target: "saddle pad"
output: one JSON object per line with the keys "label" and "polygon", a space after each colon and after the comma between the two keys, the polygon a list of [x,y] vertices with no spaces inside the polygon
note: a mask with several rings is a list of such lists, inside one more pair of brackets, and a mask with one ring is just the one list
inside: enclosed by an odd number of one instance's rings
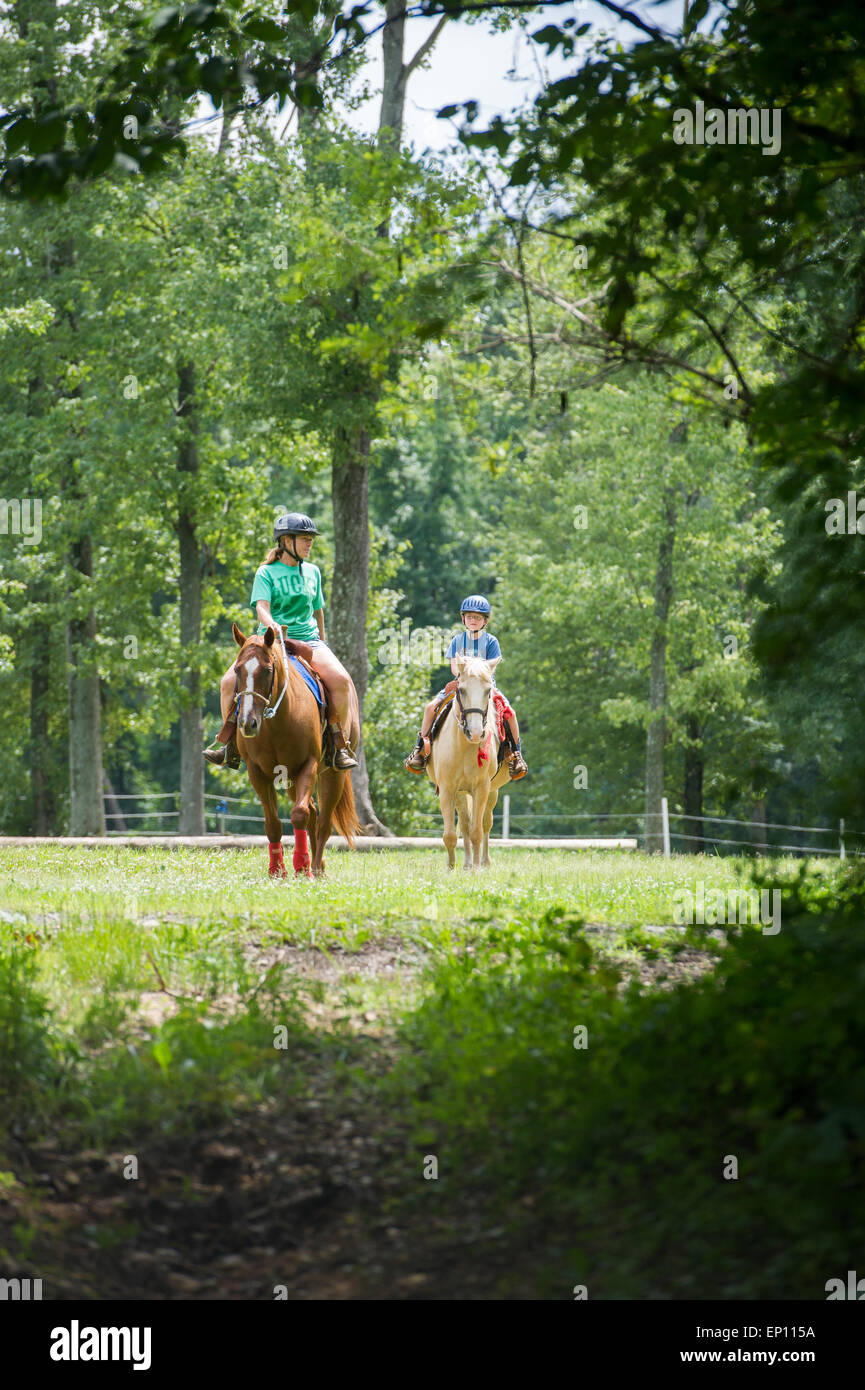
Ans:
{"label": "saddle pad", "polygon": [[288,654],[288,659],[295,667],[299,672],[307,685],[314,695],[320,710],[324,709],[323,699],[318,683],[315,679],[302,663],[302,661],[292,654]]}
{"label": "saddle pad", "polygon": [[450,692],[444,699],[434,717],[434,721],[429,734],[430,742],[434,742],[440,732],[446,718],[449,712],[450,707],[454,699],[454,692]]}
{"label": "saddle pad", "polygon": [[514,717],[514,711],[505,698],[500,692],[496,690],[493,695],[493,699],[497,722],[497,732],[499,740],[503,740],[505,735],[504,724],[506,720]]}

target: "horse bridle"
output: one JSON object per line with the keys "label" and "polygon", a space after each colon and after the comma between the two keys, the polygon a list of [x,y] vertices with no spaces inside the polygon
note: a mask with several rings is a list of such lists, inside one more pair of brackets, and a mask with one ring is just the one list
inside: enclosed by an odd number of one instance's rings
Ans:
{"label": "horse bridle", "polygon": [[457,716],[457,723],[466,738],[472,740],[466,725],[466,715],[473,713],[481,714],[485,727],[492,691],[491,686],[486,705],[484,709],[473,707],[464,707],[461,700],[458,683],[455,689],[455,702],[459,712]]}
{"label": "horse bridle", "polygon": [[271,698],[275,676],[276,663],[271,658],[270,677],[270,684],[266,695],[254,690],[250,691],[240,691],[239,684],[239,673],[235,662],[235,668],[236,683],[234,701],[234,719],[239,722],[239,716],[240,702],[245,695],[262,699],[265,704],[264,717],[269,719],[274,717],[288,686],[288,665],[282,628],[279,632],[286,678],[281,692],[275,704],[271,708]]}

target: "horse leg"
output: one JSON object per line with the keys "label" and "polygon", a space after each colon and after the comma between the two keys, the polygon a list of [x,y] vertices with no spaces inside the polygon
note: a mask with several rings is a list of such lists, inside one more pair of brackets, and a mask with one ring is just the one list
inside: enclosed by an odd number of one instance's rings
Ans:
{"label": "horse leg", "polygon": [[324,849],[331,832],[334,810],[341,796],[344,778],[349,776],[349,772],[342,772],[337,769],[325,769],[320,769],[318,785],[319,797],[318,819],[315,852],[312,866],[314,875],[319,876],[324,874],[324,863],[323,859]]}
{"label": "horse leg", "polygon": [[453,793],[447,788],[442,787],[440,791],[440,806],[444,824],[443,841],[448,854],[448,869],[453,870],[455,866],[455,848],[457,841],[454,812],[455,808]]}
{"label": "horse leg", "polygon": [[459,832],[462,837],[464,856],[464,869],[471,868],[470,848],[470,816],[467,793],[463,791],[456,794],[456,805],[459,823]]}
{"label": "horse leg", "polygon": [[310,862],[308,835],[308,826],[310,815],[310,802],[318,764],[317,758],[313,757],[303,764],[295,776],[295,799],[291,814],[291,819],[294,831],[294,842],[293,865],[296,877],[304,873],[311,879],[313,875]]}
{"label": "horse leg", "polygon": [[318,827],[317,810],[314,802],[310,798],[308,809],[308,823],[307,828],[313,867],[313,874],[315,874],[314,864],[319,853],[318,846]]}
{"label": "horse leg", "polygon": [[488,782],[482,781],[476,785],[472,795],[472,803],[471,826],[470,830],[472,850],[472,868],[477,869],[481,867],[483,831],[483,824],[488,796]]}
{"label": "horse leg", "polygon": [[269,877],[286,877],[286,870],[283,857],[282,840],[282,822],[279,815],[277,795],[273,779],[267,776],[254,763],[248,764],[248,775],[262,805],[265,819],[265,827],[269,845]]}
{"label": "horse leg", "polygon": [[486,807],[483,819],[483,834],[481,867],[490,867],[489,837],[492,824],[494,811],[498,798],[498,789],[491,783]]}

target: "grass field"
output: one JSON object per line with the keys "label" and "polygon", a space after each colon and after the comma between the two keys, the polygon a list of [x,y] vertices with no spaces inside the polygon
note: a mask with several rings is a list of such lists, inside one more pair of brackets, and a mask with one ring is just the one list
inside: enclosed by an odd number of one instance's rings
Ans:
{"label": "grass field", "polygon": [[[442,853],[330,854],[327,878],[318,882],[268,880],[265,851],[85,849],[12,849],[0,848],[0,924],[8,940],[30,935],[39,946],[40,981],[57,1016],[74,1023],[97,997],[169,989],[190,997],[218,988],[241,995],[255,975],[256,962],[284,946],[301,953],[304,972],[333,984],[341,976],[343,1002],[377,1000],[398,1009],[406,1005],[407,974],[414,978],[419,967],[482,935],[487,924],[505,925],[556,907],[606,927],[668,926],[673,922],[673,891],[702,878],[713,887],[730,888],[738,882],[734,860],[681,857],[665,862],[626,852],[509,852],[498,857],[488,874],[448,873]],[[387,969],[387,953],[412,965],[407,973]],[[626,950],[626,933],[609,933],[610,949]]]}
{"label": "grass field", "polygon": [[[665,1039],[681,1026],[655,1016],[665,994],[683,1010],[699,1005],[700,982],[712,979],[724,938],[672,927],[675,889],[737,887],[741,870],[734,860],[691,856],[664,861],[630,853],[507,852],[485,874],[447,873],[443,853],[330,854],[325,881],[268,881],[265,851],[46,848],[0,848],[0,1097],[9,1122],[0,1143],[0,1260],[4,1272],[43,1278],[46,1297],[272,1298],[277,1287],[292,1297],[563,1297],[588,1263],[598,1296],[711,1297],[718,1289],[689,1292],[689,1265],[668,1251],[647,1272],[644,1258],[666,1229],[627,1181],[641,1145],[650,1168],[667,1130],[672,1155],[691,1097],[626,1152],[606,1108],[624,1088],[602,1069],[621,1067],[635,1023]],[[612,1145],[621,1163],[622,1190],[609,1170],[594,1176],[577,1201],[562,1178],[586,1145]],[[590,1069],[575,1093],[576,1028],[588,1024]],[[757,962],[770,959],[768,939],[748,928],[736,933]],[[732,1255],[725,1290],[740,1297],[750,1277]],[[610,1219],[602,1230],[582,1200],[590,1193]],[[578,1235],[559,1238],[565,1210]],[[689,1041],[683,1036],[679,1071],[688,1071]],[[793,882],[796,867],[778,865],[778,879]],[[815,869],[816,881],[831,885],[834,869]],[[713,1209],[707,1232],[728,1220]],[[758,1277],[752,1296],[773,1296]],[[620,1225],[630,1202],[634,1224]]]}

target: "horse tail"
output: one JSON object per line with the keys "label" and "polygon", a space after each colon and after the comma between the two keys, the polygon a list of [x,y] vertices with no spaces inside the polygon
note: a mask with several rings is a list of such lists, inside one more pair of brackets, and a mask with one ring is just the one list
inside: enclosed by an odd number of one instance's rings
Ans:
{"label": "horse tail", "polygon": [[356,812],[353,791],[353,787],[350,775],[346,775],[340,796],[334,808],[333,819],[339,833],[345,837],[349,848],[354,848],[354,837],[359,831],[361,827]]}

